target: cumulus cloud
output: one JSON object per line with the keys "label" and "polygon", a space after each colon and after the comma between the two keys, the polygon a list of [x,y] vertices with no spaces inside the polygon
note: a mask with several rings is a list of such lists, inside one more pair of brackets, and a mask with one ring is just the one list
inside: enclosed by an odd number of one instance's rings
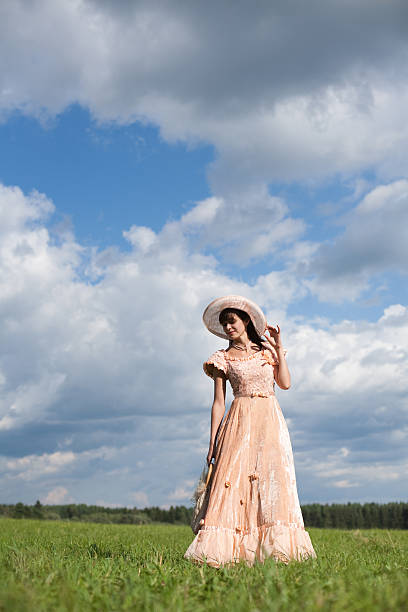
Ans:
{"label": "cumulus cloud", "polygon": [[[0,400],[1,479],[10,502],[21,498],[22,482],[26,502],[40,497],[52,503],[72,499],[91,502],[102,498],[107,504],[159,504],[186,501],[206,452],[211,385],[201,373],[201,361],[221,343],[206,334],[200,322],[202,309],[212,298],[224,293],[242,293],[258,301],[285,330],[294,382],[293,390],[279,396],[291,427],[303,500],[313,501],[318,490],[322,500],[378,497],[375,474],[380,473],[384,497],[397,498],[406,482],[406,353],[408,324],[406,307],[394,299],[376,321],[308,322],[287,313],[293,302],[312,293],[324,300],[356,299],[384,272],[405,273],[406,250],[407,180],[394,180],[406,174],[408,117],[406,5],[403,1],[261,2],[256,12],[250,4],[223,2],[189,3],[40,0],[29,2],[8,0],[0,4],[0,112],[4,118],[16,110],[47,121],[75,102],[90,109],[96,121],[126,123],[137,121],[156,124],[167,142],[213,143],[217,155],[208,172],[214,196],[196,204],[179,219],[166,223],[160,232],[136,225],[123,231],[131,251],[84,249],[70,232],[53,233],[48,226],[55,206],[45,195],[0,185]],[[311,181],[336,173],[343,180],[364,168],[388,178],[364,195],[368,183],[358,180],[354,197],[360,203],[339,221],[344,229],[329,243],[306,240],[307,226],[282,197],[270,196],[270,182],[294,179]],[[255,275],[251,284],[234,279],[220,270],[219,260],[247,264],[272,255],[280,267]]]}
{"label": "cumulus cloud", "polygon": [[136,506],[141,507],[146,507],[150,504],[149,503],[148,497],[145,492],[141,491],[136,491],[131,494],[131,499],[135,502]]}
{"label": "cumulus cloud", "polygon": [[191,505],[192,492],[192,488],[195,483],[190,481],[186,483],[186,488],[182,486],[178,487],[170,493],[169,498],[170,501],[175,502],[181,505],[182,504],[187,506]]}
{"label": "cumulus cloud", "polygon": [[232,195],[227,198],[220,198],[212,197],[196,204],[193,209],[184,215],[179,223],[184,235],[189,235],[195,242],[196,248],[201,249],[211,247],[235,263],[247,263],[252,260],[261,259],[270,254],[276,252],[279,247],[293,243],[305,230],[305,225],[302,219],[297,219],[290,217],[288,207],[282,199],[269,195],[265,187],[249,188],[240,193]]}
{"label": "cumulus cloud", "polygon": [[[394,498],[404,482],[404,458],[408,428],[406,421],[408,313],[404,304],[393,304],[375,321],[308,321],[287,315],[287,309],[305,289],[290,269],[258,276],[252,286],[220,272],[215,256],[204,256],[190,247],[191,223],[211,223],[211,214],[199,208],[155,234],[150,228],[130,228],[126,234],[133,248],[112,258],[80,247],[70,235],[55,240],[43,212],[51,213],[52,206],[44,196],[26,195],[16,188],[2,188],[1,211],[12,201],[16,220],[2,236],[0,266],[0,279],[7,279],[0,290],[0,402],[1,482],[8,494],[4,501],[27,500],[44,499],[59,486],[65,488],[78,502],[104,499],[107,504],[139,505],[187,502],[205,457],[208,441],[211,382],[202,372],[201,362],[223,342],[207,334],[201,322],[202,309],[213,298],[224,293],[241,293],[253,298],[264,307],[270,320],[278,319],[284,331],[294,388],[278,396],[289,422],[296,456],[302,500],[313,501],[318,490],[324,501],[350,494],[358,498],[375,494],[375,468],[398,476],[384,480],[383,495]],[[363,200],[359,214],[380,206],[375,198]]]}
{"label": "cumulus cloud", "polygon": [[75,463],[80,464],[78,462],[89,463],[96,459],[111,459],[115,453],[114,449],[101,447],[97,449],[88,450],[81,453],[75,453],[71,451],[57,451],[52,453],[34,454],[6,460],[1,466],[0,469],[13,479],[17,478],[28,481],[39,479],[50,474],[63,473],[69,470],[71,474]]}
{"label": "cumulus cloud", "polygon": [[42,499],[42,503],[48,505],[56,505],[66,503],[70,503],[74,500],[69,496],[67,489],[60,486],[53,489]]}
{"label": "cumulus cloud", "polygon": [[44,454],[40,456],[35,455],[27,456],[7,461],[6,468],[12,472],[17,472],[17,477],[29,480],[44,474],[56,472],[67,465],[71,464],[75,459],[74,453],[70,452],[58,452],[50,454]]}
{"label": "cumulus cloud", "polygon": [[408,181],[404,179],[378,186],[369,192],[344,220],[345,230],[331,243],[322,244],[312,257],[309,263],[308,272],[316,278],[307,284],[324,300],[341,302],[344,298],[355,299],[368,287],[372,278],[377,277],[387,271],[396,272],[407,275],[408,245],[406,238],[406,228],[408,224]]}
{"label": "cumulus cloud", "polygon": [[[196,4],[132,2],[61,1],[39,0],[35,3],[3,1],[0,22],[0,108],[6,118],[14,109],[47,120],[76,102],[90,109],[97,122],[154,123],[169,142],[211,143],[217,152],[208,174],[214,196],[196,204],[178,223],[168,223],[160,242],[194,241],[197,248],[210,250],[223,260],[244,266],[269,257],[281,258],[282,251],[297,264],[299,292],[311,291],[324,300],[357,299],[370,285],[371,279],[380,269],[397,268],[405,253],[398,214],[405,220],[403,196],[390,190],[405,190],[404,180],[377,188],[384,207],[369,211],[361,204],[345,222],[348,228],[333,246],[299,242],[306,237],[307,223],[293,212],[284,198],[270,195],[270,183],[296,179],[312,183],[335,174],[342,181],[367,168],[388,180],[406,174],[408,109],[406,28],[408,17],[403,0],[345,3],[339,0],[327,3],[260,3],[258,12],[242,3],[232,11],[229,2],[207,2],[204,8]],[[134,226],[124,233],[134,250],[147,255],[157,247],[157,236],[150,228]],[[119,253],[111,249],[90,258],[87,271],[93,281],[115,260],[120,268]],[[44,198],[34,206],[27,202],[35,223],[52,213],[53,204],[45,197],[32,193],[31,200]],[[64,241],[65,249],[54,253],[67,259],[66,273],[76,270],[73,260],[82,256],[74,242]],[[24,214],[21,203],[0,222],[3,231],[19,222],[14,214]],[[28,255],[33,248],[28,239],[16,246],[16,253]],[[49,394],[58,393],[60,379],[57,374]],[[47,233],[34,232],[30,239],[48,240]],[[385,210],[385,202],[393,199],[391,216]],[[171,256],[181,254],[169,246]],[[8,428],[10,416],[1,425]],[[17,189],[13,197],[21,198]]]}
{"label": "cumulus cloud", "polygon": [[155,123],[168,141],[211,142],[219,153],[211,172],[215,192],[224,194],[233,184],[254,180],[264,184],[274,179],[309,178],[374,166],[393,176],[406,166],[407,108],[407,10],[402,0],[353,2],[259,3],[257,12],[243,2],[232,9],[230,2],[182,3],[139,3],[96,2],[89,0],[54,2],[42,0],[33,3],[8,1],[1,3],[0,108],[6,113],[16,109],[39,116],[58,113],[75,101],[91,109],[98,120],[123,122],[142,121]]}

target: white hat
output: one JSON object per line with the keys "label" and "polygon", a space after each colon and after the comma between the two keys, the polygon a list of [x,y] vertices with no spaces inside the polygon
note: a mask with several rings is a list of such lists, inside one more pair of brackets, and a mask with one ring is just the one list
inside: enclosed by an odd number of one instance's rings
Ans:
{"label": "white hat", "polygon": [[247,313],[250,317],[255,329],[259,336],[262,336],[266,328],[266,319],[264,314],[258,305],[252,301],[244,297],[236,295],[228,295],[213,300],[206,308],[203,314],[203,322],[209,331],[218,336],[225,339],[229,339],[219,321],[219,316],[222,311],[227,308],[232,308],[241,310]]}

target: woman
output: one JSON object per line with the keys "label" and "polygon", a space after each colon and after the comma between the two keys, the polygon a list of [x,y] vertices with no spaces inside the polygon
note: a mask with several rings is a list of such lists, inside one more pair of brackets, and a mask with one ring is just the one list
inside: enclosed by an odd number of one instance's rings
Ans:
{"label": "woman", "polygon": [[[204,370],[214,381],[214,399],[212,408],[210,444],[207,459],[208,465],[214,458],[214,467],[200,514],[201,519],[198,533],[186,552],[185,557],[217,567],[242,560],[251,565],[257,560],[261,562],[271,556],[286,563],[293,559],[301,560],[315,555],[309,536],[305,530],[297,493],[292,450],[287,427],[274,392],[275,382],[281,389],[290,389],[290,376],[281,339],[280,329],[269,326],[261,309],[253,302],[241,296],[226,296],[212,301],[203,313],[203,321],[211,333],[229,340],[229,348],[215,352],[204,364]],[[234,393],[234,399],[224,422],[226,383],[229,379]],[[260,339],[264,333],[267,341]]]}

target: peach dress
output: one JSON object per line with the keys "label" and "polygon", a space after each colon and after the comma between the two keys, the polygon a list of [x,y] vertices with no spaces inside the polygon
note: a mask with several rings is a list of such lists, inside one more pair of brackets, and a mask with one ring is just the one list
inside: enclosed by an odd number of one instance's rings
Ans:
{"label": "peach dress", "polygon": [[234,399],[218,434],[214,467],[201,511],[201,526],[195,538],[185,553],[186,558],[216,567],[243,560],[250,566],[271,557],[286,563],[293,559],[300,560],[316,556],[309,535],[305,530],[297,492],[292,450],[288,430],[274,391],[275,386],[273,365],[277,364],[276,358],[268,348],[264,349],[247,357],[240,358],[229,356],[226,350],[216,351],[204,364],[204,371],[213,378],[215,368],[222,371],[230,382],[234,393]]}

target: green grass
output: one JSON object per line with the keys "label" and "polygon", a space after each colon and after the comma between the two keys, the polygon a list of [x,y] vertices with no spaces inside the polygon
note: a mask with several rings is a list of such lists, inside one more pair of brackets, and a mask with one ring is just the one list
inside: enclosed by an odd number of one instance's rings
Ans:
{"label": "green grass", "polygon": [[192,531],[187,527],[160,525],[134,526],[0,519],[0,609],[14,612],[40,610],[61,611],[166,610],[204,611],[208,612],[272,610],[283,611],[376,611],[407,610],[408,594],[408,532],[374,530],[350,531],[309,529],[318,557],[303,563],[292,562],[288,566],[269,560],[264,564],[249,568],[242,564],[221,570],[195,566],[182,557],[192,538]]}

